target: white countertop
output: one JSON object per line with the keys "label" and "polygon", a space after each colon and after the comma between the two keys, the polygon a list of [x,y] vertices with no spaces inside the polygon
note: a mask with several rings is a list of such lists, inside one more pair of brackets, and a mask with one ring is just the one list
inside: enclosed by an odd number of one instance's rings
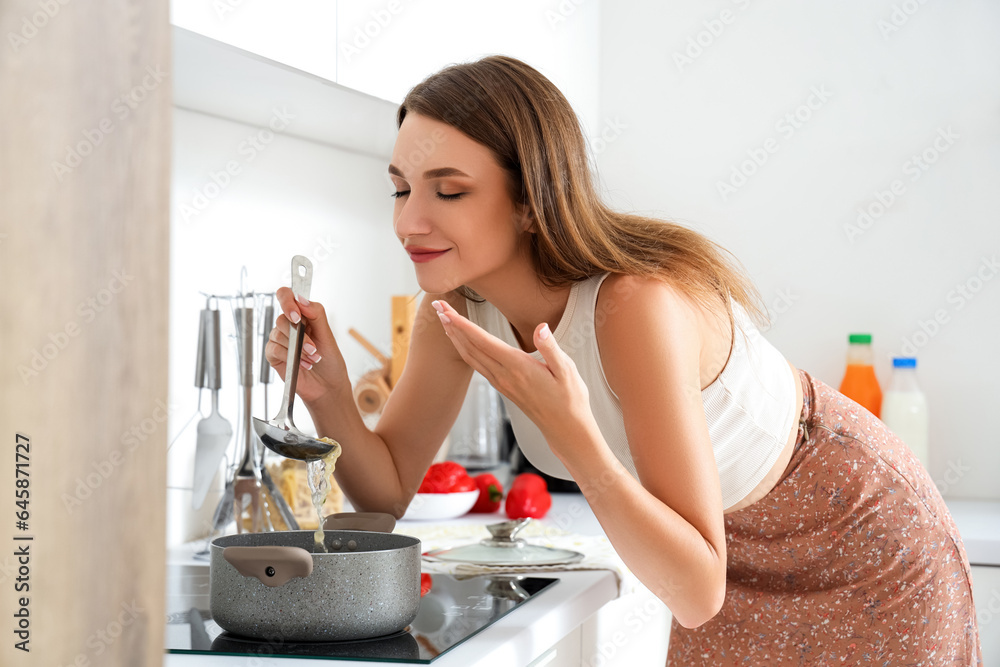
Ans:
{"label": "white countertop", "polygon": [[[448,651],[432,663],[436,667],[493,667],[497,665],[526,665],[541,655],[556,642],[580,625],[617,595],[617,586],[613,573],[606,571],[578,571],[561,573],[547,573],[545,575],[560,578],[559,582],[522,606],[514,610],[483,630],[473,638]],[[248,667],[250,656],[207,655],[201,654],[166,654],[164,662],[165,667],[183,667],[210,664],[214,667]],[[266,665],[276,667],[301,667],[303,659],[312,660],[317,658],[281,658],[266,656]],[[337,660],[336,665],[361,667],[373,665],[371,661]],[[427,664],[423,663],[393,662],[393,664]]]}
{"label": "white countertop", "polygon": [[[513,611],[478,634],[475,638],[456,647],[432,663],[437,667],[465,667],[503,665],[526,665],[618,596],[615,575],[608,571],[574,571],[570,572],[545,572],[545,576],[559,577],[560,582],[529,603]],[[1000,566],[1000,501],[945,500],[958,526],[971,563],[975,565]],[[578,494],[553,494],[553,506],[543,521],[545,525],[583,535],[603,535],[603,531],[583,497]],[[168,593],[168,611],[177,611],[177,603],[181,598],[170,593],[192,594],[190,582],[182,581],[197,572],[204,581],[209,562],[193,559],[193,551],[204,543],[171,549],[167,560],[173,574]],[[167,654],[164,661],[166,667],[210,664],[215,667],[247,667],[247,657]],[[494,515],[469,515],[447,522],[454,525],[490,523],[507,519],[501,512]],[[302,659],[268,657],[266,663],[275,667],[299,667]],[[405,534],[407,526],[426,525],[426,522],[399,521],[397,530]],[[338,665],[364,666],[371,662],[337,661]],[[170,608],[172,598],[176,608]],[[203,607],[208,608],[206,597]]]}
{"label": "white countertop", "polygon": [[[545,571],[542,576],[559,578],[560,582],[486,628],[471,639],[448,651],[432,663],[436,667],[492,667],[496,665],[527,665],[618,596],[618,585],[615,575],[609,570],[581,570],[568,572]],[[172,549],[168,556],[168,614],[190,607],[190,595],[198,588],[206,596],[208,561],[193,559],[193,552],[204,543],[199,542]],[[556,528],[585,535],[602,535],[603,531],[580,494],[553,494],[553,505],[543,523]],[[181,667],[210,664],[214,667],[247,667],[248,657],[198,654],[166,654],[164,667]],[[469,515],[447,522],[456,525],[492,523],[507,520],[503,513]],[[303,659],[268,657],[265,664],[275,667],[300,667]],[[428,522],[399,521],[396,531],[405,534],[407,526],[424,525]],[[337,665],[366,666],[372,662],[336,660]],[[208,608],[207,597],[200,599],[199,608]],[[188,626],[174,626],[185,631]],[[392,664],[427,664],[423,663],[397,663]]]}
{"label": "white countertop", "polygon": [[1000,502],[994,501],[950,500],[946,498],[946,503],[959,529],[971,565],[1000,566]]}

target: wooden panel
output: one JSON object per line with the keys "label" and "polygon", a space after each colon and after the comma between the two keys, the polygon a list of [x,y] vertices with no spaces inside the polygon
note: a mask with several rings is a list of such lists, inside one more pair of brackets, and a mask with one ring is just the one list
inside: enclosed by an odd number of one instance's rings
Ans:
{"label": "wooden panel", "polygon": [[401,374],[406,362],[414,320],[416,315],[417,301],[412,295],[392,296],[392,311],[391,315],[392,337],[390,387],[394,387]]}
{"label": "wooden panel", "polygon": [[[0,377],[0,436],[4,443],[0,475],[3,524],[0,533],[0,612],[8,629],[21,606],[14,593],[15,547],[27,547],[28,654],[16,649],[9,628],[0,647],[0,665],[159,665],[163,662],[167,411],[168,221],[171,100],[168,0],[107,1],[7,0],[0,4],[0,98],[4,120],[0,128],[0,341],[5,359]],[[30,437],[27,530],[14,526],[15,434]],[[14,535],[34,539],[15,543]]]}

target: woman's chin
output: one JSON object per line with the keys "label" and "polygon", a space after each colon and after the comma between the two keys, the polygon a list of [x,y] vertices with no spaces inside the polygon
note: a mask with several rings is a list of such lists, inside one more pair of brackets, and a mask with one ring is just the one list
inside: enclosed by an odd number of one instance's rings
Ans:
{"label": "woman's chin", "polygon": [[452,280],[443,279],[440,277],[424,276],[420,275],[421,271],[417,271],[417,281],[420,288],[423,292],[431,294],[446,294],[460,287],[463,283]]}

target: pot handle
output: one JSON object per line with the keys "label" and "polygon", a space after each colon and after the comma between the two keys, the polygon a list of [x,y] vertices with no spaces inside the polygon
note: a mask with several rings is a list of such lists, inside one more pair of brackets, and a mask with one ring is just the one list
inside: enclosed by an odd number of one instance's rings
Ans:
{"label": "pot handle", "polygon": [[312,554],[301,547],[275,546],[233,546],[224,549],[222,555],[241,575],[258,579],[263,584],[270,587],[279,587],[296,577],[306,577],[312,572],[313,566]]}
{"label": "pot handle", "polygon": [[324,521],[324,530],[357,530],[375,532],[391,533],[395,527],[396,519],[392,514],[377,512],[342,512],[329,515]]}

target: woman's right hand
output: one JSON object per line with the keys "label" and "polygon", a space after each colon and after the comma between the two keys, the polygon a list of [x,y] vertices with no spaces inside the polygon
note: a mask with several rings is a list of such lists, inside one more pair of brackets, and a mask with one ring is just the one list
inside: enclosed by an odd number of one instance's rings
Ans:
{"label": "woman's right hand", "polygon": [[345,362],[333,335],[322,304],[314,301],[304,304],[296,300],[290,287],[281,287],[275,293],[282,311],[270,333],[265,350],[265,358],[284,381],[290,327],[301,318],[306,322],[301,361],[296,386],[296,394],[307,404],[318,400],[331,392],[352,391]]}

